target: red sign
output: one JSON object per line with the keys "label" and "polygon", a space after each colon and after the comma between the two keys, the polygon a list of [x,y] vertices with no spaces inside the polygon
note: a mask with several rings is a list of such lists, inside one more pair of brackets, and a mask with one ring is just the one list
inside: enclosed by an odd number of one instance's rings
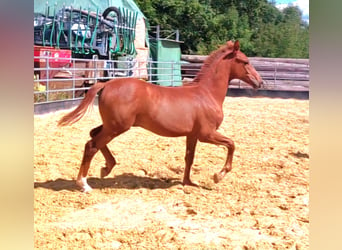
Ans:
{"label": "red sign", "polygon": [[71,63],[71,50],[59,49],[54,48],[52,47],[34,46],[34,62],[46,63],[48,59],[49,63],[49,67],[55,68],[64,67]]}

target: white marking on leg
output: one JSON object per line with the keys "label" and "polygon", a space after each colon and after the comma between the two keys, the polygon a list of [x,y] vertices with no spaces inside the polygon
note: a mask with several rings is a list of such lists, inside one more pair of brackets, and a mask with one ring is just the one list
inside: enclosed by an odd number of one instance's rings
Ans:
{"label": "white marking on leg", "polygon": [[76,183],[80,188],[81,186],[81,191],[84,192],[88,192],[92,191],[92,188],[88,185],[86,177],[82,177],[82,178],[77,179]]}

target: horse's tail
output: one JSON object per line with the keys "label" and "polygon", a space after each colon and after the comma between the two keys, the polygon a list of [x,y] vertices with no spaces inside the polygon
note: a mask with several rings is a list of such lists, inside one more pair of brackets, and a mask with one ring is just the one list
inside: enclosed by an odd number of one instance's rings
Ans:
{"label": "horse's tail", "polygon": [[89,105],[93,103],[97,93],[98,92],[105,86],[105,82],[98,82],[92,86],[88,91],[85,96],[85,97],[77,108],[64,116],[58,121],[58,126],[63,126],[70,125],[80,120],[85,114],[89,107]]}

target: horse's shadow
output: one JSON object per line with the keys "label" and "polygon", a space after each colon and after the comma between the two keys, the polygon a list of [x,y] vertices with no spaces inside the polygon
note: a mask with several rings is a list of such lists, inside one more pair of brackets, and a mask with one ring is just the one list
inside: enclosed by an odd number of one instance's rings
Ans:
{"label": "horse's shadow", "polygon": [[[88,178],[88,184],[94,189],[102,189],[106,188],[121,189],[138,189],[142,188],[149,189],[166,189],[176,185],[183,184],[180,180],[174,178],[164,179],[166,178],[161,178],[143,177],[134,175],[130,173],[119,175],[112,178],[104,178],[104,179],[92,177]],[[56,191],[67,190],[72,191],[79,190],[79,188],[76,184],[75,180],[55,179],[57,180],[51,180],[44,182],[34,182],[34,188],[41,188],[50,189]]]}

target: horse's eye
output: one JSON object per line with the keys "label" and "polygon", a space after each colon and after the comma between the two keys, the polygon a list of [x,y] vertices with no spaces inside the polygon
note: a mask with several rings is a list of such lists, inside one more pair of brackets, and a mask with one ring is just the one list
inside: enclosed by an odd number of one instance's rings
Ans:
{"label": "horse's eye", "polygon": [[238,61],[239,61],[245,64],[245,65],[249,64],[249,60],[248,59],[238,58],[237,57]]}

